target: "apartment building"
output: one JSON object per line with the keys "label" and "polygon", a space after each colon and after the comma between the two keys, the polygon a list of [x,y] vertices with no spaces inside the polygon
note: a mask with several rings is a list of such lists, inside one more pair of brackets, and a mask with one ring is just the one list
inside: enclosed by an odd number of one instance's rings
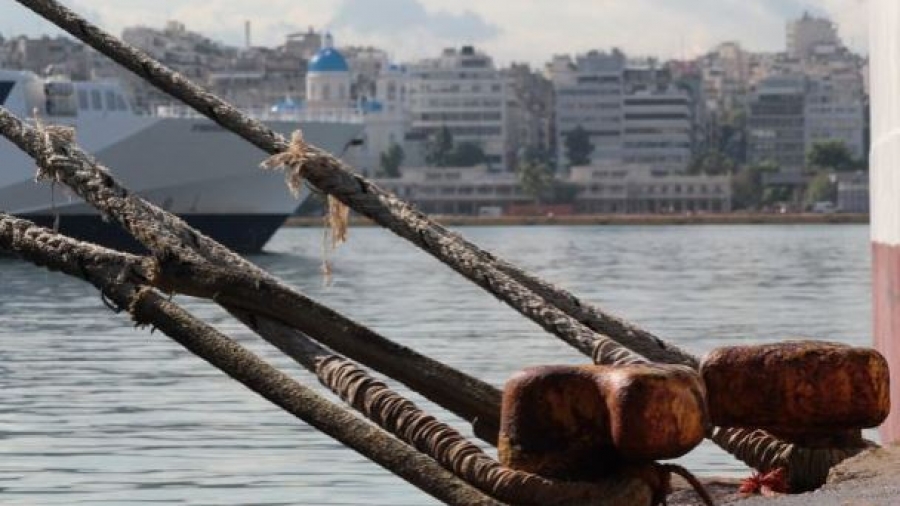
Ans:
{"label": "apartment building", "polygon": [[671,85],[663,88],[650,87],[636,91],[625,96],[623,100],[623,112],[622,161],[628,163],[652,165],[677,172],[686,170],[692,156],[692,128],[691,95],[684,89]]}
{"label": "apartment building", "polygon": [[806,107],[806,93],[807,79],[802,74],[772,76],[760,82],[755,92],[751,95],[748,106],[747,132],[748,136],[748,161],[753,164],[768,161],[776,163],[785,171],[798,171],[805,165],[806,147],[805,113]]}
{"label": "apartment building", "polygon": [[439,58],[423,60],[409,66],[408,97],[413,129],[429,136],[446,126],[456,143],[471,142],[479,144],[485,153],[489,164],[496,168],[506,168],[505,142],[506,138],[506,88],[505,81],[489,56],[471,46],[465,46],[459,49],[445,49]]}
{"label": "apartment building", "polygon": [[624,111],[623,99],[625,94],[624,83],[625,55],[614,49],[610,52],[593,51],[577,56],[574,61],[568,56],[555,56],[549,65],[548,72],[555,91],[554,117],[558,168],[565,168],[569,165],[564,148],[566,137],[580,126],[587,131],[594,149],[591,155],[592,163],[614,162],[621,161],[623,154],[622,150]]}

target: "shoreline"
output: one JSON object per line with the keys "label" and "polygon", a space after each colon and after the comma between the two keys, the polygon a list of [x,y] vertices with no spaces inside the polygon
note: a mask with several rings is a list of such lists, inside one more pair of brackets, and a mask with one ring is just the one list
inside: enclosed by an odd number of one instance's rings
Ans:
{"label": "shoreline", "polygon": [[[836,213],[832,214],[812,213],[790,213],[786,214],[764,213],[724,213],[720,214],[619,214],[593,215],[543,216],[503,216],[495,217],[475,216],[431,215],[440,223],[447,226],[607,226],[708,225],[793,224],[869,224],[869,215],[857,213]],[[322,227],[323,217],[292,216],[284,223],[285,227]],[[350,222],[351,226],[376,226],[371,220],[358,216],[352,216]]]}

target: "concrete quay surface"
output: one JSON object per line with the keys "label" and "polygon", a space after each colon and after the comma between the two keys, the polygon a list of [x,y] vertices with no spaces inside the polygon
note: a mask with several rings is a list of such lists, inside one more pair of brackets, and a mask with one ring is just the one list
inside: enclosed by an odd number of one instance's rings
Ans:
{"label": "concrete quay surface", "polygon": [[[827,484],[819,490],[804,494],[773,497],[754,496],[744,497],[736,493],[740,480],[728,480],[706,479],[702,480],[719,505],[752,506],[900,506],[900,446],[894,445],[867,451],[842,463],[831,471]],[[668,504],[672,506],[693,506],[702,504],[691,490],[685,488],[686,484],[675,482],[675,492],[670,496]]]}

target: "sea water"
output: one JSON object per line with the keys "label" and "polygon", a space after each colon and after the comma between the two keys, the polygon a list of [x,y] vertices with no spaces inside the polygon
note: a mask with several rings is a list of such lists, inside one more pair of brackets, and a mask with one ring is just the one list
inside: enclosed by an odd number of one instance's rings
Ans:
{"label": "sea water", "polygon": [[[430,497],[283,412],[180,348],[161,334],[133,328],[127,315],[110,312],[90,285],[10,258],[0,258],[0,505],[139,504],[241,505],[436,504]],[[619,315],[698,355],[722,345],[768,342],[805,336],[865,346],[871,343],[869,227],[859,225],[524,227],[458,229],[464,236],[614,314]],[[253,261],[319,301],[393,339],[499,386],[515,371],[532,365],[585,363],[585,358],[442,264],[388,232],[374,228],[351,229],[349,242],[329,256],[335,271],[330,285],[323,285],[321,229],[283,229]],[[177,297],[190,310],[313,387],[318,383],[211,303]],[[712,445],[704,444],[680,462],[701,475],[744,475],[748,470]],[[422,406],[464,430],[466,425],[413,395]]]}

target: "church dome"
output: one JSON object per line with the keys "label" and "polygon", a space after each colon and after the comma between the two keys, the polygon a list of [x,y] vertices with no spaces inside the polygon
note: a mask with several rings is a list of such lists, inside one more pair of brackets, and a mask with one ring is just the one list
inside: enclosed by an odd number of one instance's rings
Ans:
{"label": "church dome", "polygon": [[333,47],[333,41],[330,34],[326,34],[324,46],[317,52],[309,62],[308,67],[308,72],[349,72],[349,67],[343,55]]}

